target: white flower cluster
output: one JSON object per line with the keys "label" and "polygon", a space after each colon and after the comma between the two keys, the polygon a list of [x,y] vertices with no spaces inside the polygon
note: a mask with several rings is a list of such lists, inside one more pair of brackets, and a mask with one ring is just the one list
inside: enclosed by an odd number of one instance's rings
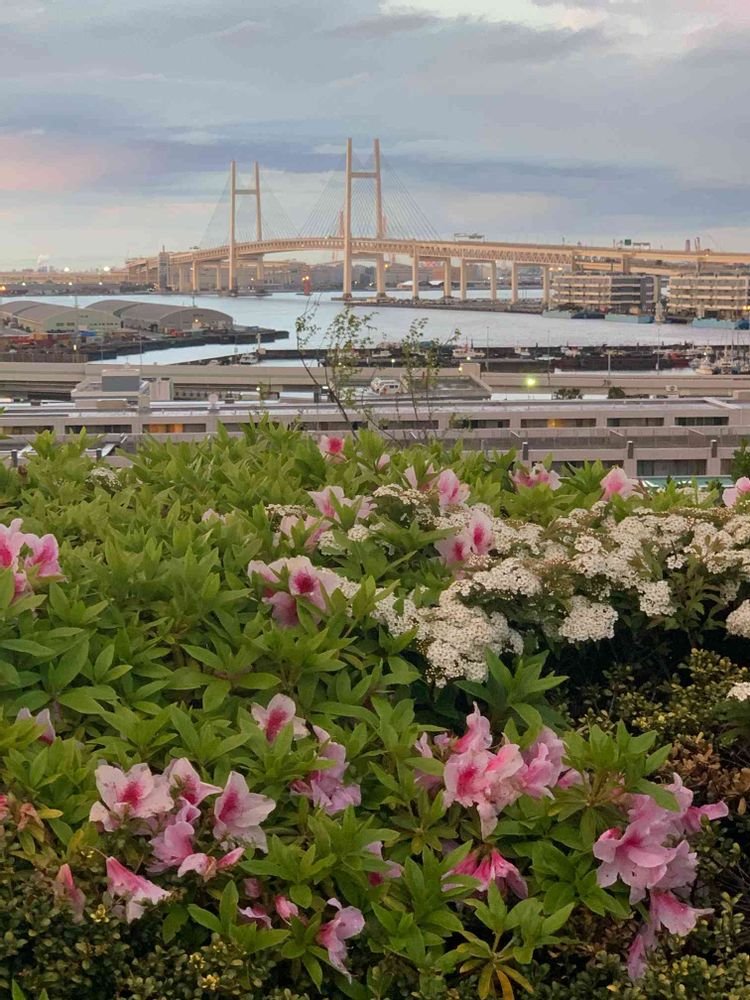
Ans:
{"label": "white flower cluster", "polygon": [[745,600],[733,611],[728,616],[726,622],[727,631],[732,634],[740,636],[744,638],[750,638],[750,600]]}
{"label": "white flower cluster", "polygon": [[563,620],[559,629],[560,635],[571,643],[576,643],[590,641],[598,641],[608,638],[612,638],[614,634],[614,626],[618,616],[616,611],[608,604],[590,601],[579,595],[575,595],[571,600],[569,613]]}
{"label": "white flower cluster", "polygon": [[741,682],[734,685],[728,692],[727,698],[737,700],[742,702],[750,700],[750,682]]}
{"label": "white flower cluster", "polygon": [[669,583],[665,580],[653,582],[643,582],[638,584],[639,600],[639,606],[641,611],[650,617],[667,616],[673,613],[675,609],[672,599]]}

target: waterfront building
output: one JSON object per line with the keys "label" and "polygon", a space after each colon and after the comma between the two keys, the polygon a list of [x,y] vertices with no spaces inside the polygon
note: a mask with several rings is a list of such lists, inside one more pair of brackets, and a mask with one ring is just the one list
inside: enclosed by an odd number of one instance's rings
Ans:
{"label": "waterfront building", "polygon": [[185,332],[198,329],[229,330],[233,328],[233,318],[228,314],[217,310],[200,307],[182,307],[168,304],[151,302],[147,303],[124,299],[111,298],[98,301],[92,304],[91,309],[101,311],[117,323],[116,329],[141,330],[151,332]]}
{"label": "waterfront building", "polygon": [[32,300],[23,299],[0,304],[0,323],[9,328],[37,334],[68,334],[80,331],[89,331],[101,336],[119,331],[121,324],[109,311],[99,309],[97,305],[77,309],[73,307],[57,304],[40,303]]}
{"label": "waterfront building", "polygon": [[710,318],[738,320],[747,317],[750,306],[750,275],[713,274],[672,275],[669,284],[669,313],[676,315],[694,316],[698,318]]}
{"label": "waterfront building", "polygon": [[551,281],[551,304],[554,309],[590,310],[605,313],[612,312],[626,314],[645,313],[653,310],[655,299],[658,294],[658,283],[653,276],[607,273],[603,274],[579,272],[554,272]]}

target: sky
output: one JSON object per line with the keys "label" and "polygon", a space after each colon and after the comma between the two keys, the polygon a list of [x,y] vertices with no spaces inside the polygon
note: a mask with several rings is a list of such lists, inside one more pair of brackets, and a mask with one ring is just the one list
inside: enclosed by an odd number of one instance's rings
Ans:
{"label": "sky", "polygon": [[750,248],[750,0],[412,0],[407,4],[361,0],[227,0],[218,5],[199,0],[0,0],[0,93],[0,268],[31,266],[41,257],[59,266],[113,265],[161,247],[181,249],[202,243],[234,157],[244,172],[258,159],[264,189],[272,192],[299,232],[331,176],[343,168],[344,141],[349,135],[362,158],[378,135],[388,169],[408,191],[435,232],[479,232],[498,240],[610,242],[623,237],[676,247],[697,236],[711,249]]}

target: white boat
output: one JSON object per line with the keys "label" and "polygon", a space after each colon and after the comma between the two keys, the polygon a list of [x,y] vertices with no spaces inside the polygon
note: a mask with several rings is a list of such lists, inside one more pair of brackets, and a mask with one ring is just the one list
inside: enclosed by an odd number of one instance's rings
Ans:
{"label": "white boat", "polygon": [[259,363],[259,355],[257,351],[253,350],[240,355],[239,364],[242,365],[253,365]]}

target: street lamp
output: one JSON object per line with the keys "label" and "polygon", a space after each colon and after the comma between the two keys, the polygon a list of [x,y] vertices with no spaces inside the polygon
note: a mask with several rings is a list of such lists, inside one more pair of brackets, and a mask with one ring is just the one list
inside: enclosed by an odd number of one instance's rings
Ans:
{"label": "street lamp", "polygon": [[533,376],[527,376],[524,381],[527,388],[529,390],[528,395],[529,399],[531,399],[531,389],[537,385],[537,379]]}

